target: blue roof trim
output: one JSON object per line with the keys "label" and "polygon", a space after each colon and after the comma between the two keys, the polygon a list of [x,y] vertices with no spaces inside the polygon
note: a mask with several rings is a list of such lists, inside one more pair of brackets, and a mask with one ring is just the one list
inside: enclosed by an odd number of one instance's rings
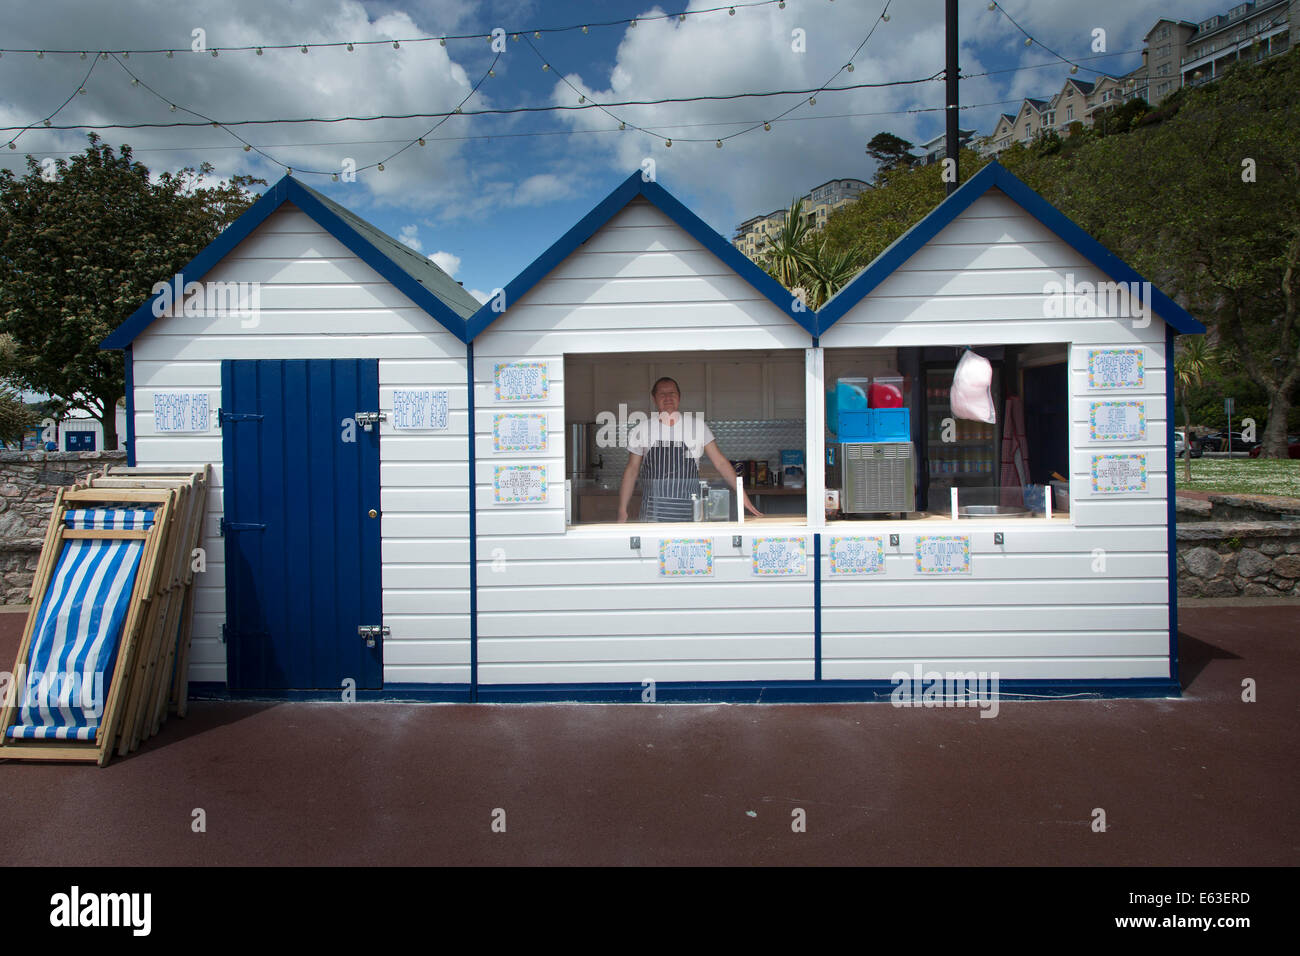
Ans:
{"label": "blue roof trim", "polygon": [[[245,212],[187,264],[178,274],[186,282],[199,281],[285,202],[292,202],[462,342],[467,341],[465,322],[423,285],[398,267],[348,224],[309,193],[293,178],[286,175],[273,185]],[[152,312],[157,293],[145,302],[101,343],[100,349],[124,349],[158,318]]]}
{"label": "blue roof trim", "polygon": [[[1000,189],[1040,222],[1114,280],[1128,282],[1145,282],[1138,273],[995,160],[984,167],[918,223],[901,236],[823,306],[818,315],[818,334],[822,334],[909,258],[990,189]],[[1204,334],[1206,327],[1152,284],[1150,307],[1158,317],[1182,334]]]}
{"label": "blue roof trim", "polygon": [[547,275],[557,265],[589,239],[616,214],[635,198],[642,195],[811,335],[816,335],[816,318],[812,310],[796,311],[794,296],[655,181],[645,181],[639,170],[628,177],[585,216],[504,287],[504,311],[495,311],[493,299],[482,306],[468,321],[468,338],[473,340]]}

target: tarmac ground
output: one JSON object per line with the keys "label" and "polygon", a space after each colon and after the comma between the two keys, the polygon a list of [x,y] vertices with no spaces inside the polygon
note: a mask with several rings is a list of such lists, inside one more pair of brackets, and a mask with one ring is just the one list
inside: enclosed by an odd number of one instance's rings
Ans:
{"label": "tarmac ground", "polygon": [[[977,708],[898,709],[887,703],[773,705],[593,704],[472,704],[193,702],[186,719],[170,718],[157,736],[107,766],[7,761],[0,768],[0,862],[7,866],[138,866],[483,864],[1293,866],[1300,862],[1300,815],[1295,808],[1300,699],[1291,688],[1300,678],[1300,601],[1187,601],[1181,609],[1182,699],[1002,702],[996,719],[984,719]],[[15,660],[24,615],[0,613],[0,668]],[[1254,681],[1256,702],[1242,700],[1245,680]]]}

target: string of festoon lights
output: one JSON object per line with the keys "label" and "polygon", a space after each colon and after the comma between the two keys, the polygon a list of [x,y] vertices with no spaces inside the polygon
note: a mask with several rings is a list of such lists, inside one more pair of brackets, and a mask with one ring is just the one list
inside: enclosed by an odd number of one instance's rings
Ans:
{"label": "string of festoon lights", "polygon": [[[254,152],[290,173],[329,176],[337,182],[339,171],[299,168],[283,162],[237,133],[233,126],[298,123],[367,122],[421,118],[438,120],[428,130],[413,139],[374,142],[402,142],[402,146],[380,159],[354,169],[385,171],[385,164],[411,148],[425,145],[429,137],[453,116],[565,111],[577,109],[597,109],[618,124],[617,131],[632,130],[661,139],[668,148],[674,140],[663,130],[685,128],[681,123],[653,129],[631,122],[626,115],[613,113],[614,108],[800,94],[800,100],[785,110],[758,121],[691,125],[742,125],[741,129],[716,137],[678,137],[679,142],[712,142],[720,149],[725,141],[762,129],[767,131],[804,106],[815,106],[818,93],[918,84],[935,81],[943,76],[943,71],[917,79],[831,86],[842,74],[854,72],[854,62],[880,25],[888,22],[891,0],[887,0],[864,38],[844,64],[819,86],[801,90],[785,90],[597,103],[573,85],[563,70],[556,70],[557,78],[577,97],[577,104],[473,110],[463,109],[487,80],[493,76],[502,55],[500,41],[508,34],[516,43],[522,39],[541,62],[544,72],[554,67],[533,42],[547,35],[579,30],[586,34],[591,27],[634,27],[638,21],[685,19],[692,16],[725,12],[734,17],[738,8],[776,5],[784,10],[785,0],[758,0],[686,12],[529,30],[407,38],[407,43],[438,42],[445,47],[447,40],[493,39],[496,56],[465,97],[450,111],[416,114],[221,121],[179,104],[144,81],[123,62],[133,53],[175,55],[173,50],[147,50],[97,51],[94,55],[74,50],[0,50],[4,53],[72,54],[91,61],[83,80],[51,114],[27,126],[3,128],[0,132],[15,132],[7,146],[13,150],[22,134],[39,126],[57,130],[76,129],[207,127],[222,129],[242,146],[244,152]],[[184,121],[152,123],[55,126],[52,121],[78,93],[86,94],[86,83],[98,63],[111,58],[129,75],[132,87],[142,87],[168,105],[169,111],[196,116],[200,122]],[[294,49],[307,53],[312,47],[353,49],[357,46],[372,46],[390,43],[398,50],[402,40],[373,40],[369,41],[338,41],[314,44],[268,44],[215,48],[203,52],[235,52]],[[994,0],[988,4],[989,11],[998,10],[1025,38],[1026,46],[1038,45],[1076,73],[1081,66],[1032,36]],[[878,115],[928,112],[925,108],[890,111]],[[1013,72],[1052,64],[1038,65],[988,73]],[[505,134],[489,134],[482,137],[456,137],[461,138],[492,138]],[[1102,72],[1083,67],[1093,73]]]}
{"label": "string of festoon lights", "polygon": [[[987,6],[988,10],[1000,12],[1024,37],[1024,46],[1029,47],[1037,46],[1053,56],[1059,61],[1070,66],[1070,74],[1077,74],[1081,66],[1081,61],[1067,58],[1032,35],[1018,22],[995,0],[989,0]],[[1081,67],[1087,71],[1099,75],[1105,75],[1101,72],[1087,67]]]}
{"label": "string of festoon lights", "polygon": [[[889,22],[888,10],[892,0],[886,0],[880,14],[876,18],[867,34],[845,63],[821,85],[807,92],[811,93],[806,103],[811,106],[816,104],[816,94],[832,89],[831,85],[841,74],[854,72],[854,62],[881,23]],[[716,148],[722,148],[724,141],[748,134],[760,128],[770,132],[773,124],[806,105],[803,99],[784,111],[736,131],[714,139]],[[619,131],[629,128],[663,139],[665,147],[671,148],[673,139],[657,131],[631,123],[624,117],[611,112],[610,107],[618,104],[601,104],[592,100],[592,105],[618,124]],[[558,79],[577,97],[579,106],[588,103],[588,97],[569,81],[565,71],[561,70],[557,72]],[[934,81],[941,73],[914,80],[889,82],[878,84],[861,84],[859,87],[907,85]],[[543,71],[551,71],[552,65],[528,37],[524,40],[541,62]],[[679,137],[680,142],[708,142],[709,137]],[[540,40],[540,34],[533,38]]]}
{"label": "string of festoon lights", "polygon": [[[110,124],[96,128],[82,124],[54,127],[52,121],[72,97],[40,122],[43,126],[56,129],[133,128],[171,128],[179,126],[210,126],[224,131],[240,143],[245,152],[256,152],[268,161],[280,166],[288,173],[329,176],[337,182],[339,171],[295,167],[279,160],[237,133],[231,126],[297,122],[344,122],[412,118],[414,114],[401,117],[386,115],[363,117],[307,118],[299,120],[273,120],[221,121],[192,108],[181,106],[146,82],[126,65],[127,51],[117,52],[103,51],[96,56],[92,65],[102,59],[111,59],[130,77],[132,86],[143,88],[168,105],[170,112],[182,112],[198,118],[201,122],[175,121],[164,123]],[[807,103],[815,106],[817,93],[874,87],[916,84],[933,81],[939,74],[912,80],[857,84],[841,87],[830,86],[841,74],[854,71],[853,58],[859,54],[881,23],[889,20],[888,9],[892,0],[886,0],[881,13],[847,62],[823,83],[810,89],[731,94],[719,96],[671,97],[657,100],[629,101],[608,105],[615,106],[652,105],[714,99],[727,99],[757,96],[811,95],[783,112],[725,136],[730,139],[762,127],[770,131],[773,123]],[[439,118],[435,124],[421,135],[403,143],[401,147],[381,159],[355,168],[355,173],[373,168],[382,173],[387,162],[414,146],[425,146],[428,137],[453,115],[481,115],[489,113],[546,112],[567,109],[561,106],[465,111],[464,106],[488,78],[495,76],[495,68],[503,52],[495,46],[498,51],[489,67],[455,108],[449,112],[423,115]],[[586,98],[579,93],[581,101],[576,108],[598,108],[616,120],[621,131],[630,126],[625,120],[614,116],[605,105],[585,102]],[[19,128],[7,146],[16,150],[17,139],[37,124]],[[721,11],[721,7],[676,15],[680,22],[690,15]],[[543,68],[549,70],[549,66],[526,34],[523,38],[543,62]],[[533,39],[539,39],[545,31],[553,33],[575,28],[551,28],[546,31],[533,30]],[[655,135],[660,135],[631,123],[632,129]],[[738,6],[765,6],[768,2],[757,2]],[[727,6],[728,15],[735,16],[735,6]],[[635,20],[608,22],[635,25]],[[574,89],[567,79],[561,76],[562,83]],[[665,144],[671,148],[671,138],[664,136]],[[643,19],[669,19],[668,14],[663,16]],[[778,6],[784,9],[785,3],[777,0]],[[708,141],[697,137],[688,141]],[[516,32],[513,39],[518,42],[520,35]],[[486,36],[473,33],[469,38]],[[85,92],[84,81],[79,91]],[[723,139],[717,139],[719,148]]]}
{"label": "string of festoon lights", "polygon": [[769,6],[785,9],[788,0],[750,0],[677,13],[659,13],[630,18],[613,19],[560,26],[507,29],[501,28],[477,33],[429,35],[377,39],[282,43],[257,43],[235,46],[215,46],[133,49],[92,51],[85,49],[16,48],[0,47],[0,57],[6,54],[33,55],[37,57],[72,55],[84,59],[96,55],[107,60],[109,54],[116,53],[123,57],[157,55],[174,58],[176,54],[206,54],[216,57],[224,53],[253,53],[260,56],[267,51],[295,50],[308,55],[312,50],[341,49],[351,52],[360,47],[391,45],[392,49],[401,49],[402,44],[413,45],[432,43],[446,46],[448,42],[493,40],[502,34],[510,36],[516,41],[529,34],[536,36],[579,31],[585,35],[592,29],[625,27],[634,28],[640,23],[667,20],[683,21],[688,18],[724,13],[734,17],[737,10]]}

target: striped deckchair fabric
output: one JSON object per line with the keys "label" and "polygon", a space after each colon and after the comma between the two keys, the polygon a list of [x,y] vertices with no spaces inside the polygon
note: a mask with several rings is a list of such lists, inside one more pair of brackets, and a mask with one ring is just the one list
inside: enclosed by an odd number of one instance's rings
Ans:
{"label": "striped deckchair fabric", "polygon": [[202,538],[210,467],[193,472],[111,468],[73,488],[58,488],[32,584],[27,620],[6,691],[0,698],[0,759],[93,761],[104,767],[114,752],[124,756],[158,731],[172,704],[184,715],[185,676],[193,613],[193,570],[189,559]]}
{"label": "striped deckchair fabric", "polygon": [[[16,688],[19,696],[15,723],[6,730],[12,739],[42,739],[95,740],[107,698],[144,545],[143,539],[94,538],[66,540],[37,616],[25,671]],[[150,530],[155,514],[150,510],[71,510],[64,514],[65,527],[77,529]]]}

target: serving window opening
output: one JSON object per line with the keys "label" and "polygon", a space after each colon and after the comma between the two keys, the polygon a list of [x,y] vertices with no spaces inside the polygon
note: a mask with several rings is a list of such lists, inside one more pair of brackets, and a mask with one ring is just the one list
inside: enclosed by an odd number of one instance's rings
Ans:
{"label": "serving window opening", "polygon": [[[736,523],[738,502],[732,475],[739,475],[748,501],[762,516],[746,513],[744,523],[806,523],[806,476],[805,353],[801,350],[570,354],[565,357],[566,472],[571,526],[617,524],[691,525]],[[631,489],[624,504],[624,481],[632,464]]]}

